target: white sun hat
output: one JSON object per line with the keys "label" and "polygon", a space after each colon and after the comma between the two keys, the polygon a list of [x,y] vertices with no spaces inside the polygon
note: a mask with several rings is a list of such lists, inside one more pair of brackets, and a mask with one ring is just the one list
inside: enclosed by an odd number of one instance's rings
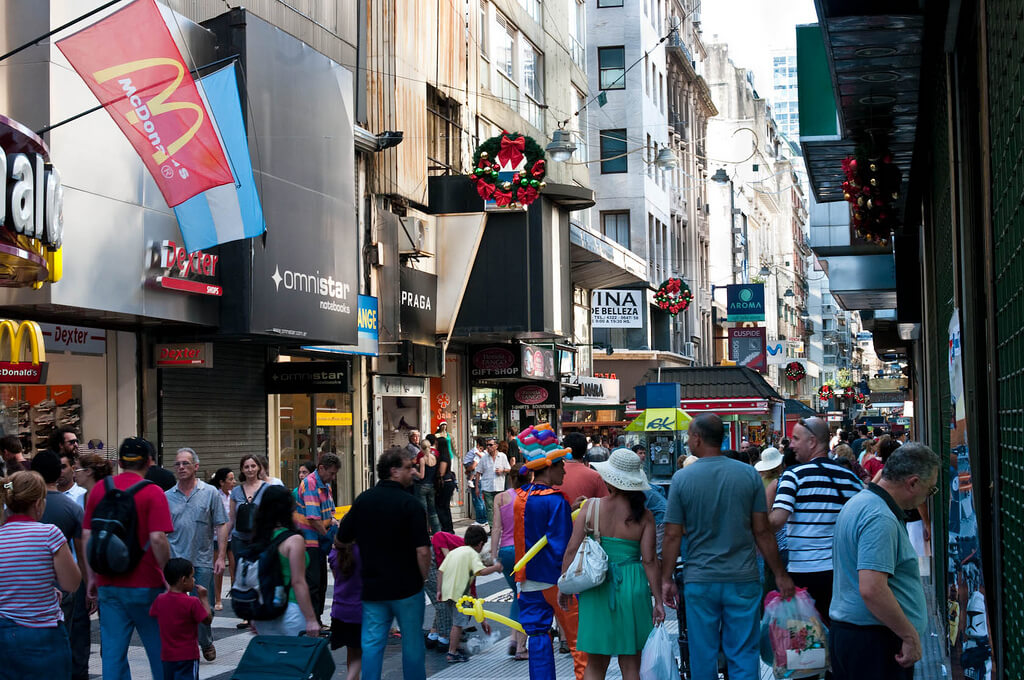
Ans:
{"label": "white sun hat", "polygon": [[611,452],[608,461],[594,463],[590,466],[598,472],[608,485],[623,491],[644,491],[650,488],[645,474],[642,469],[642,462],[638,455],[628,448],[618,448]]}
{"label": "white sun hat", "polygon": [[783,455],[776,447],[767,447],[761,452],[759,461],[754,466],[757,471],[762,472],[769,471],[783,464]]}

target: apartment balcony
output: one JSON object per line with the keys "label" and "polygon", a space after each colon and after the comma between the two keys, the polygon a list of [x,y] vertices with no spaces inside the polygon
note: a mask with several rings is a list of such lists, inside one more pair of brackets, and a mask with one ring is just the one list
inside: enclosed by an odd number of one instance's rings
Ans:
{"label": "apartment balcony", "polygon": [[695,69],[696,65],[691,52],[683,39],[681,33],[681,29],[672,30],[675,26],[670,19],[666,21],[666,31],[671,31],[666,42],[666,47],[668,54],[682,60],[685,64],[689,65],[691,70]]}

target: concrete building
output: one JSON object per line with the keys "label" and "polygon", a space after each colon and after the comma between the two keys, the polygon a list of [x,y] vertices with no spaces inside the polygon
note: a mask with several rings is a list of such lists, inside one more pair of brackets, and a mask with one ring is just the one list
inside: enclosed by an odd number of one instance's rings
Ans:
{"label": "concrete building", "polygon": [[[647,268],[645,279],[632,287],[643,295],[643,328],[595,329],[594,342],[613,350],[611,356],[596,356],[594,365],[622,376],[625,384],[651,367],[706,364],[713,360],[708,269],[710,244],[705,209],[707,172],[704,143],[707,119],[717,111],[702,75],[704,52],[699,23],[699,2],[695,0],[603,0],[590,9],[587,22],[588,70],[591,92],[600,93],[600,102],[591,106],[589,133],[591,180],[598,205],[591,211],[593,228],[642,258]],[[654,292],[669,278],[683,278],[695,296],[689,308],[675,317],[654,305]]]}
{"label": "concrete building", "polygon": [[773,50],[771,54],[772,64],[772,78],[770,99],[774,117],[780,132],[790,140],[796,142],[799,138],[799,120],[797,70],[796,49]]}

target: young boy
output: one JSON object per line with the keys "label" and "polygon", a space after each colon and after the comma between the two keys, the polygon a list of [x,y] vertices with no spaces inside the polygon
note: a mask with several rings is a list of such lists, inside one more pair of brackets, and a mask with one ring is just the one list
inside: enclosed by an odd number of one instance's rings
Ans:
{"label": "young boy", "polygon": [[[161,657],[165,680],[198,680],[199,652],[197,623],[209,624],[212,620],[212,613],[209,607],[206,587],[195,585],[193,566],[189,560],[181,558],[170,558],[164,568],[164,575],[170,590],[157,596],[148,613],[158,621],[161,643]],[[195,588],[199,597],[193,597],[188,594]]]}
{"label": "young boy", "polygon": [[[437,600],[452,611],[452,624],[447,659],[448,663],[468,662],[467,656],[458,651],[464,628],[470,625],[471,617],[458,611],[454,604],[463,596],[469,594],[471,585],[477,576],[501,571],[502,565],[497,560],[491,567],[485,567],[479,555],[487,540],[487,533],[481,526],[472,525],[465,531],[465,545],[452,549],[444,559],[438,570],[437,581]],[[490,634],[490,626],[485,620],[481,625],[486,634]]]}

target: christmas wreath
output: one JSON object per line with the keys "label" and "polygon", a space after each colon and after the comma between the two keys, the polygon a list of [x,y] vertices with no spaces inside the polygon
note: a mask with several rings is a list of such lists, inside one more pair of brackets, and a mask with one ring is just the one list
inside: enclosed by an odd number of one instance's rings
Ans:
{"label": "christmas wreath", "polygon": [[861,404],[865,404],[868,400],[867,395],[862,392],[858,392],[855,397],[856,403]]}
{"label": "christmas wreath", "polygon": [[479,146],[473,157],[474,167],[470,177],[475,184],[478,195],[486,201],[492,199],[498,207],[516,208],[528,206],[538,198],[540,190],[546,186],[543,181],[546,171],[543,149],[532,138],[516,133],[504,132],[500,135],[490,138]]}
{"label": "christmas wreath", "polygon": [[806,375],[806,371],[802,363],[794,361],[786,365],[785,374],[788,380],[795,382],[803,379]]}
{"label": "christmas wreath", "polygon": [[844,398],[848,398],[851,399],[855,398],[856,391],[853,386],[848,386],[844,388],[843,393]]}
{"label": "christmas wreath", "polygon": [[818,395],[820,399],[825,400],[830,399],[835,396],[833,390],[831,386],[826,384],[821,386],[818,391]]}
{"label": "christmas wreath", "polygon": [[693,294],[685,281],[679,278],[670,278],[662,283],[655,293],[654,299],[659,308],[674,316],[688,308],[693,300]]}
{"label": "christmas wreath", "polygon": [[844,199],[850,203],[852,223],[858,235],[866,240],[883,246],[887,245],[891,230],[899,224],[895,203],[898,199],[901,182],[901,173],[889,154],[883,154],[878,158],[870,158],[867,153],[858,152],[856,156],[847,157],[842,162],[842,168],[846,178],[842,185]]}

